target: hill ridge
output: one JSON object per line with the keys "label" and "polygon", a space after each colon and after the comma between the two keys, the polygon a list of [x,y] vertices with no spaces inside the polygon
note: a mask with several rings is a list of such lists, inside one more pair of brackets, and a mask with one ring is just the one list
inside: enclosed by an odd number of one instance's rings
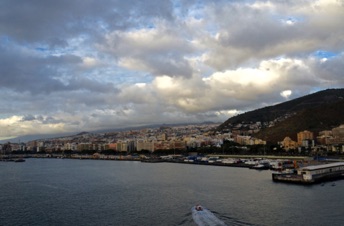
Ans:
{"label": "hill ridge", "polygon": [[[306,95],[298,98],[274,105],[258,109],[241,114],[230,118],[218,127],[218,131],[229,129],[235,125],[245,122],[267,122],[276,121],[275,125],[271,127],[263,127],[258,133],[254,134],[254,137],[273,142],[281,141],[285,136],[289,136],[295,140],[297,132],[305,130],[311,130],[314,132],[331,129],[344,123],[344,89],[327,89],[311,94]],[[275,120],[281,118],[284,120]]]}

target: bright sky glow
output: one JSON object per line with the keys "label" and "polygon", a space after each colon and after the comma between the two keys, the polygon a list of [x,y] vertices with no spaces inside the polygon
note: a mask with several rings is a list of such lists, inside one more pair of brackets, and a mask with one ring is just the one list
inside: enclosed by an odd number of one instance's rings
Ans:
{"label": "bright sky glow", "polygon": [[289,97],[292,93],[292,91],[290,90],[285,90],[281,92],[280,95],[285,98],[288,99]]}
{"label": "bright sky glow", "polygon": [[46,134],[87,131],[163,123],[180,123],[209,121],[222,122],[236,114],[292,99],[318,90],[343,87],[344,55],[344,3],[338,0],[272,1],[259,0],[245,1],[169,0],[118,1],[106,0],[102,1],[90,0],[57,1],[49,0],[39,2],[31,0],[22,1],[2,0],[0,10],[0,139],[35,134]]}

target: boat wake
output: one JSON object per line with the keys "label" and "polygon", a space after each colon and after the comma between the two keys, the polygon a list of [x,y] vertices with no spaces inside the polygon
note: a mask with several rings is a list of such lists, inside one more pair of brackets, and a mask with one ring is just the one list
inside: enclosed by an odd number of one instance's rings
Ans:
{"label": "boat wake", "polygon": [[201,209],[197,208],[197,206],[193,207],[192,208],[192,216],[195,223],[199,226],[226,226],[226,224],[215,216],[212,212],[202,206]]}

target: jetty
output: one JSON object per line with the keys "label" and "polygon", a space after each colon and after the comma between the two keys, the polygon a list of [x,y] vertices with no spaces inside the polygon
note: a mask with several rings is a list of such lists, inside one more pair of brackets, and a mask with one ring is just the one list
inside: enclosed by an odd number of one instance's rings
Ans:
{"label": "jetty", "polygon": [[296,184],[309,184],[322,183],[320,182],[335,180],[340,179],[344,179],[344,162],[338,162],[334,163],[317,165],[302,167],[297,169],[292,172],[288,172],[272,173],[272,180],[275,182],[298,183]]}

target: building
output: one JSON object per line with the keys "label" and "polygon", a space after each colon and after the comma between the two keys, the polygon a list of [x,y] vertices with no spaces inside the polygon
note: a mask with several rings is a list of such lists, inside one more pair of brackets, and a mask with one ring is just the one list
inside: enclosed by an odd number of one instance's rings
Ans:
{"label": "building", "polygon": [[319,132],[319,136],[316,137],[316,139],[317,143],[322,145],[326,145],[331,143],[331,140],[333,140],[333,135],[331,130],[324,130],[326,131],[321,131]]}
{"label": "building", "polygon": [[307,184],[311,184],[326,181],[328,180],[341,179],[344,177],[344,162],[337,162],[335,163],[326,164],[320,165],[315,165],[303,167],[297,169],[297,173],[273,173],[272,176],[273,181],[279,182],[296,183]]}
{"label": "building", "polygon": [[337,145],[344,144],[344,125],[342,125],[338,127],[332,129],[332,131],[324,131],[320,132],[318,137],[317,138],[318,143],[325,145]]}
{"label": "building", "polygon": [[128,150],[128,146],[126,141],[119,141],[116,143],[117,151],[120,152],[127,152]]}
{"label": "building", "polygon": [[302,146],[304,140],[314,140],[314,137],[313,132],[311,132],[306,130],[298,133],[297,134],[297,142],[299,146]]}
{"label": "building", "polygon": [[128,152],[131,152],[129,153],[136,151],[136,142],[134,140],[130,140],[128,141],[127,142],[127,146]]}
{"label": "building", "polygon": [[89,151],[87,150],[93,150],[93,148],[91,144],[89,143],[79,143],[77,146],[77,150],[81,152],[82,151],[87,151],[85,150]]}
{"label": "building", "polygon": [[341,176],[344,172],[344,163],[342,162],[338,162],[336,163],[326,164],[320,165],[316,165],[304,167],[301,168],[297,170],[298,175],[302,175],[304,180],[306,181],[315,182],[325,178],[330,179],[328,178]]}
{"label": "building", "polygon": [[342,125],[340,126],[332,129],[332,131],[333,137],[338,138],[344,138],[344,125]]}
{"label": "building", "polygon": [[285,137],[283,141],[281,142],[280,143],[283,148],[287,151],[291,149],[295,149],[299,146],[298,143],[299,142],[294,141],[289,137]]}
{"label": "building", "polygon": [[245,136],[237,135],[239,136],[235,136],[234,139],[235,142],[240,144],[241,145],[248,145],[250,140],[251,136]]}
{"label": "building", "polygon": [[141,151],[146,150],[152,152],[154,152],[154,141],[142,140],[138,140],[136,144],[137,150],[137,151]]}
{"label": "building", "polygon": [[117,143],[109,143],[108,145],[108,149],[116,151],[114,150],[117,150]]}

